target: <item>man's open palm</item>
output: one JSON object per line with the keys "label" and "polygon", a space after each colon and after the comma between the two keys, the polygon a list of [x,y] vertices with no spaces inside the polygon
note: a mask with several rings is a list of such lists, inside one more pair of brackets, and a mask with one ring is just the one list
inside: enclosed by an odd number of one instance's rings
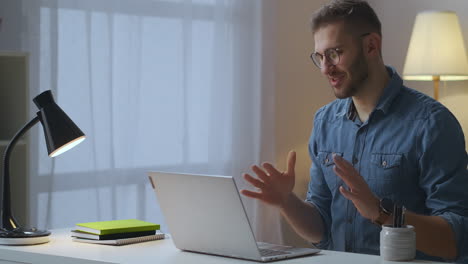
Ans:
{"label": "man's open palm", "polygon": [[295,182],[295,170],[296,154],[294,151],[290,151],[288,155],[287,166],[287,170],[283,172],[278,171],[271,163],[263,163],[262,168],[256,165],[252,166],[252,170],[258,177],[254,177],[248,174],[243,174],[244,179],[255,187],[259,189],[259,191],[241,190],[242,194],[248,197],[258,199],[268,204],[280,207],[285,203],[288,197],[292,192]]}

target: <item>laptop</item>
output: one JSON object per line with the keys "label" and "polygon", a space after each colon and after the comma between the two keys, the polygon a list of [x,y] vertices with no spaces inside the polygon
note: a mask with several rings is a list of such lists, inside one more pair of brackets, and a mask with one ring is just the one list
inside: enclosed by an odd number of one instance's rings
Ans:
{"label": "laptop", "polygon": [[149,172],[148,175],[168,227],[175,246],[181,250],[264,262],[315,254],[321,249],[313,248],[298,248],[287,246],[270,244],[256,241],[237,188],[234,179],[229,176],[218,176],[157,172]]}

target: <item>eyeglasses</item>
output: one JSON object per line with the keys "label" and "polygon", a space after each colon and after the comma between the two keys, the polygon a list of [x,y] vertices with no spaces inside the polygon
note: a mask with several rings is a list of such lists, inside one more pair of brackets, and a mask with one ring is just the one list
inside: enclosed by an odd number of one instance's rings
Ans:
{"label": "eyeglasses", "polygon": [[[324,60],[325,59],[333,66],[337,65],[340,61],[340,55],[344,52],[339,48],[331,48],[326,50],[325,50],[324,54],[321,54],[317,52],[313,52],[310,56],[310,57],[316,66],[321,69],[323,64]],[[359,36],[360,37],[364,37],[368,35],[370,35],[370,33],[365,33]]]}
{"label": "eyeglasses", "polygon": [[338,48],[332,48],[326,50],[323,55],[317,52],[313,52],[310,56],[310,57],[316,66],[321,69],[322,68],[322,64],[325,58],[330,64],[334,66],[338,64],[340,60],[340,55],[342,52],[342,50]]}

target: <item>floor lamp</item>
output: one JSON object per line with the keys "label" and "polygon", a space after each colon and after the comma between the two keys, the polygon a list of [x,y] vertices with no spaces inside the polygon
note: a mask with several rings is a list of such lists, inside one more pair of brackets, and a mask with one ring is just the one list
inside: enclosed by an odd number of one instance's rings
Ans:
{"label": "floor lamp", "polygon": [[434,99],[439,100],[439,81],[451,81],[468,80],[468,64],[464,42],[459,23],[458,18],[455,12],[447,11],[425,11],[417,14],[410,41],[402,76],[405,80],[426,81],[433,81],[434,87]]}

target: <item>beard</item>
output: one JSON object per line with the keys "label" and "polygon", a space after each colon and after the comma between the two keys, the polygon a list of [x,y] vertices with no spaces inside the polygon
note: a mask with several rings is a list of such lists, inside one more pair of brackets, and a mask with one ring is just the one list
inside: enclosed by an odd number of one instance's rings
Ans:
{"label": "beard", "polygon": [[367,79],[369,74],[368,65],[367,61],[365,59],[362,49],[360,49],[360,52],[353,62],[351,64],[349,68],[349,74],[346,75],[346,73],[335,69],[330,76],[338,76],[343,75],[348,77],[346,81],[350,82],[348,84],[344,84],[340,89],[337,89],[332,86],[332,89],[336,98],[341,99],[350,98],[348,97],[354,96],[360,91],[363,84]]}

